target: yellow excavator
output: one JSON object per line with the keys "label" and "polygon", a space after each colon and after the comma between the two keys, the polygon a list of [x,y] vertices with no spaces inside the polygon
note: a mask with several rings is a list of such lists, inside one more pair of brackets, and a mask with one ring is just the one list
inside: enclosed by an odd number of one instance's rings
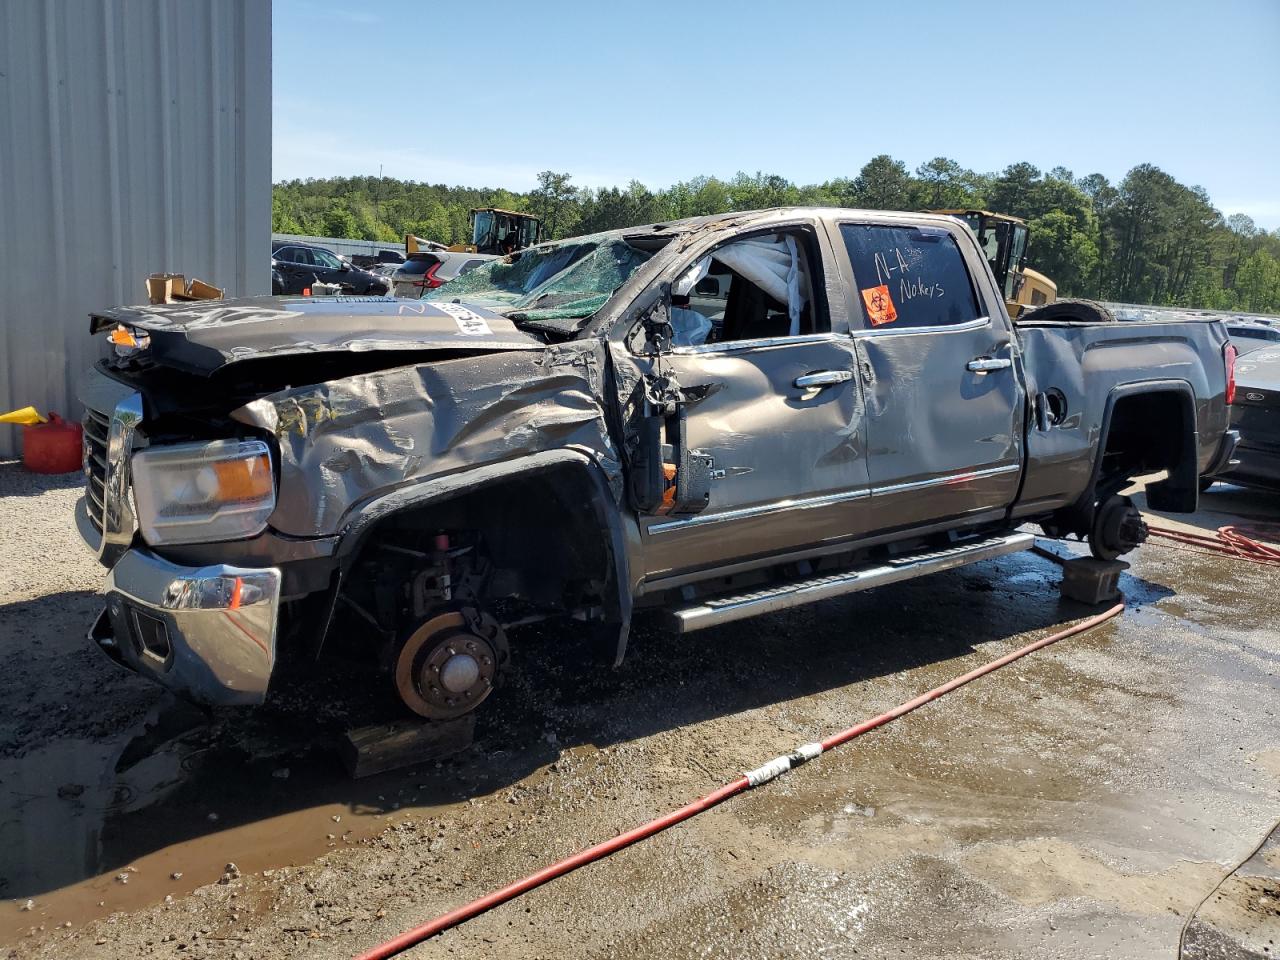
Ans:
{"label": "yellow excavator", "polygon": [[541,219],[528,213],[490,207],[471,209],[469,218],[472,231],[472,243],[447,246],[436,242],[424,240],[411,234],[405,234],[406,256],[419,252],[440,251],[504,255],[537,244],[541,239]]}
{"label": "yellow excavator", "polygon": [[1012,216],[974,209],[940,209],[927,212],[953,216],[963,220],[975,234],[1002,291],[1010,317],[1015,319],[1025,310],[1051,303],[1057,299],[1057,285],[1047,276],[1025,266],[1029,235],[1029,228],[1026,221]]}

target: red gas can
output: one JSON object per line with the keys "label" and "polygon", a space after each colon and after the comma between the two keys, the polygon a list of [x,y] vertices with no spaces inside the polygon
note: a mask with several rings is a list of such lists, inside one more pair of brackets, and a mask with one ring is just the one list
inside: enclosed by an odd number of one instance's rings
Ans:
{"label": "red gas can", "polygon": [[55,414],[51,414],[49,423],[27,425],[23,427],[23,461],[26,468],[33,472],[45,474],[57,474],[82,470],[82,428],[80,424],[67,422]]}

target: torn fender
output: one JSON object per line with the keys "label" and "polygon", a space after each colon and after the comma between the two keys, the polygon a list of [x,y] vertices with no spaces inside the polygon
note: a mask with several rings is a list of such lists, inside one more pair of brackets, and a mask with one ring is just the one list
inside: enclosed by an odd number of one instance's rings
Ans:
{"label": "torn fender", "polygon": [[303,387],[285,389],[253,401],[235,411],[232,417],[272,433],[278,442],[280,474],[277,505],[268,523],[275,531],[294,536],[325,536],[340,532],[365,505],[403,487],[552,450],[574,450],[589,458],[605,476],[615,501],[620,503],[621,468],[600,401],[605,348],[591,339],[529,351],[499,353],[392,368]]}
{"label": "torn fender", "polygon": [[594,494],[584,507],[592,512],[606,541],[607,552],[612,568],[605,603],[606,620],[619,628],[615,648],[615,666],[622,662],[627,645],[632,611],[631,563],[615,481],[602,469],[596,459],[584,452],[567,448],[544,451],[428,480],[391,491],[356,508],[341,532],[336,556],[344,573],[359,554],[365,535],[381,520],[400,511],[445,502],[459,495],[558,468],[569,467],[585,471]]}

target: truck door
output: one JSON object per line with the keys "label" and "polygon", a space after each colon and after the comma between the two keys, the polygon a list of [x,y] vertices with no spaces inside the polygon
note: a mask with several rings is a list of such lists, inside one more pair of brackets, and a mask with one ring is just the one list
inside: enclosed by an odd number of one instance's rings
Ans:
{"label": "truck door", "polygon": [[646,572],[653,577],[771,555],[791,549],[847,539],[866,529],[867,478],[863,404],[844,302],[828,303],[827,290],[838,269],[817,225],[783,227],[732,237],[679,265],[671,279],[673,347],[651,358],[615,339],[615,362],[629,364],[642,378],[669,374],[689,399],[684,408],[687,447],[710,459],[712,478],[708,505],[694,516],[680,516],[641,511],[639,518]]}
{"label": "truck door", "polygon": [[981,255],[962,225],[925,224],[908,226],[851,221],[837,223],[839,246],[848,254],[850,309],[867,411],[869,479],[877,529],[904,527],[968,515],[1000,514],[1014,502],[1020,481],[1025,398],[1011,329]]}

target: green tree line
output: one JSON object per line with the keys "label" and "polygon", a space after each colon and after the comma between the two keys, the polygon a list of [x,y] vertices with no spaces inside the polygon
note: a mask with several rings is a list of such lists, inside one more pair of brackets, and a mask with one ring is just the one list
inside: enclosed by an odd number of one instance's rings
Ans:
{"label": "green tree line", "polygon": [[1268,233],[1243,213],[1224,217],[1202,188],[1186,186],[1152,164],[1138,165],[1115,184],[1097,172],[1080,178],[1061,166],[1045,172],[1030,163],[1014,163],[999,173],[978,173],[942,156],[911,170],[886,154],[872,158],[854,177],[801,186],[776,175],[739,173],[731,179],[701,176],[655,191],[634,180],[626,186],[591,189],[573,186],[571,174],[544,171],[531,192],[461,187],[370,177],[293,180],[274,185],[271,221],[275,232],[394,241],[409,233],[448,244],[469,241],[468,211],[473,207],[494,206],[537,213],[551,236],[557,238],[652,222],[783,205],[809,204],[878,209],[984,208],[1026,219],[1032,232],[1028,264],[1056,281],[1061,296],[1266,313],[1280,311],[1280,229]]}

